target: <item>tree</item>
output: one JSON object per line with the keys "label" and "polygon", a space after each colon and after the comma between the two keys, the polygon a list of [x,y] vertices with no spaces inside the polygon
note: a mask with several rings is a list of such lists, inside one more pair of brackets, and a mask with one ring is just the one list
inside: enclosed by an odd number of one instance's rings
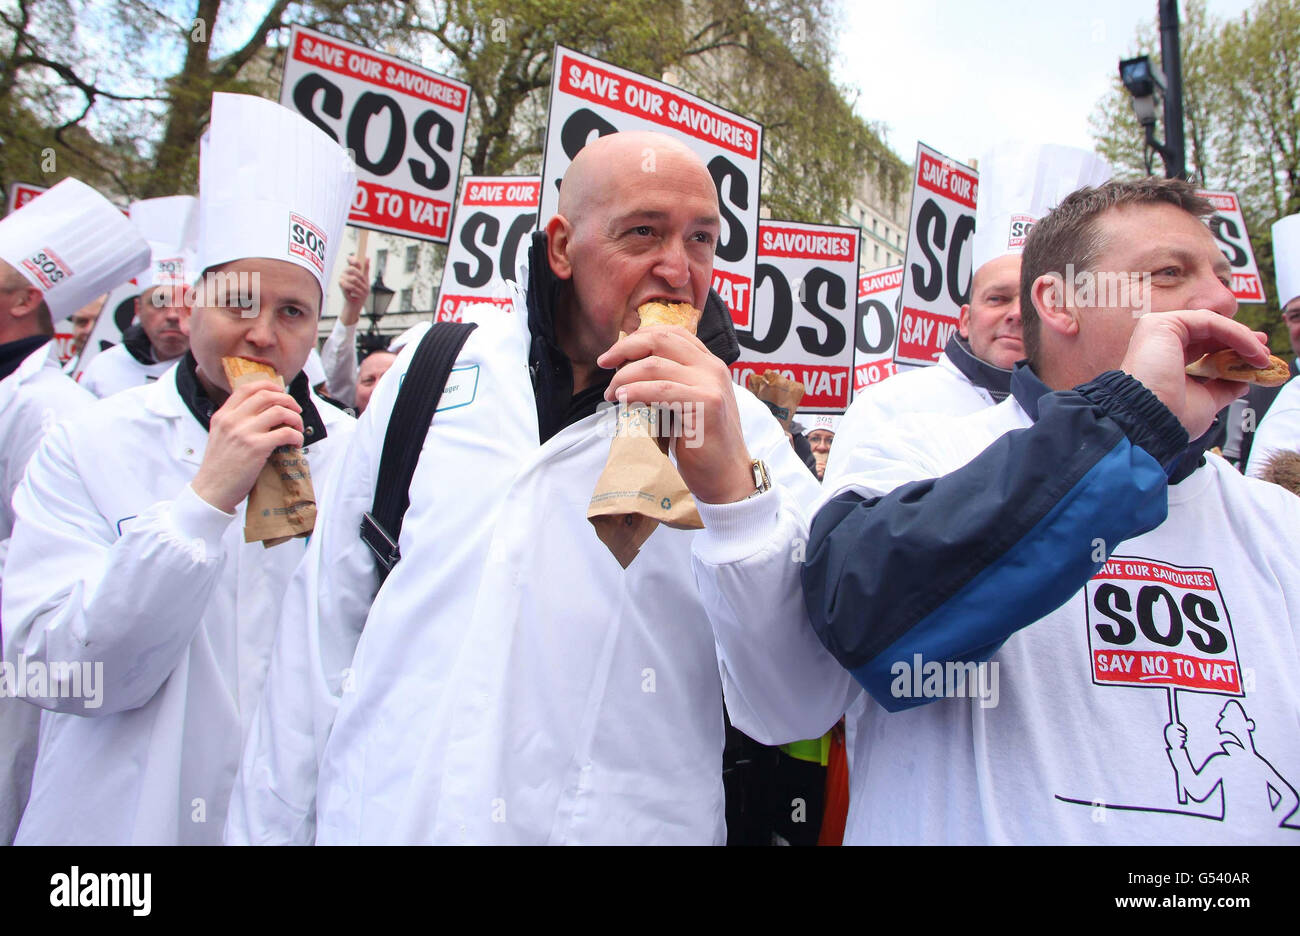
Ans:
{"label": "tree", "polygon": [[[212,92],[274,93],[275,84],[256,75],[254,67],[290,23],[300,22],[370,45],[409,25],[409,5],[400,2],[350,3],[346,0],[272,1],[261,16],[250,18],[243,4],[211,0],[9,0],[0,10],[5,35],[0,35],[0,136],[5,142],[0,171],[6,183],[38,173],[49,185],[73,171],[130,198],[162,196],[195,189],[197,143],[206,125]],[[53,145],[57,155],[55,170],[33,164],[31,156]]]}
{"label": "tree", "polygon": [[906,167],[884,144],[875,129],[859,119],[828,73],[837,13],[831,0],[699,0],[695,2],[559,0],[525,0],[511,5],[506,17],[497,3],[430,1],[421,5],[417,26],[436,38],[449,55],[447,70],[474,88],[475,116],[467,146],[470,172],[488,174],[539,171],[554,44],[561,43],[653,78],[666,77],[688,90],[765,124],[763,200],[774,216],[810,221],[836,219],[864,170],[875,174],[885,190],[895,192],[905,183]]}
{"label": "tree", "polygon": [[905,185],[906,169],[854,110],[829,75],[836,15],[835,0],[518,0],[507,5],[483,0],[420,0],[412,3],[272,0],[257,17],[241,4],[212,0],[0,0],[0,135],[6,142],[0,173],[5,182],[35,175],[32,159],[56,138],[61,163],[54,181],[75,164],[78,173],[134,199],[194,190],[197,150],[213,91],[240,91],[275,96],[287,24],[295,22],[424,63],[470,83],[473,101],[466,145],[467,170],[480,175],[539,171],[554,46],[558,42],[655,78],[671,73],[684,88],[765,123],[763,200],[774,215],[812,221],[836,219],[864,170],[873,173],[887,192]]}
{"label": "tree", "polygon": [[[1276,300],[1270,225],[1279,218],[1300,211],[1300,0],[1259,0],[1236,21],[1209,16],[1203,0],[1189,0],[1182,25],[1185,126],[1190,174],[1204,187],[1238,192],[1269,300],[1266,306],[1243,306],[1239,318],[1270,334],[1274,349],[1285,352],[1290,347]],[[1098,104],[1091,121],[1096,148],[1123,176],[1145,175],[1142,133],[1117,77],[1109,94]],[[1148,53],[1158,61],[1158,33],[1154,21],[1139,29],[1133,54]]]}

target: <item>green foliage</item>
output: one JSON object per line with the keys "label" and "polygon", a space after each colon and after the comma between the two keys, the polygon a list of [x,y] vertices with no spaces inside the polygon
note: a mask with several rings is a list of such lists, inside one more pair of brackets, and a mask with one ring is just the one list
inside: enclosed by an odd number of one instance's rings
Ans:
{"label": "green foliage", "polygon": [[[1259,0],[1236,21],[1209,16],[1203,0],[1187,2],[1181,32],[1183,63],[1185,123],[1189,171],[1205,188],[1234,190],[1239,195],[1268,298],[1267,305],[1242,305],[1238,318],[1270,334],[1273,350],[1289,354],[1289,340],[1277,306],[1270,226],[1276,219],[1300,211],[1300,0]],[[1142,133],[1118,78],[1091,118],[1096,150],[1110,161],[1120,175],[1145,175]],[[1147,53],[1159,61],[1159,40],[1155,22],[1140,28],[1132,54]]]}
{"label": "green foliage", "polygon": [[[250,12],[246,5],[212,0],[0,0],[0,139],[0,180],[51,183],[71,172],[129,199],[192,191],[196,185],[198,140],[206,126],[208,103],[215,90],[275,96],[287,25],[297,22],[420,62],[470,83],[473,100],[466,143],[466,170],[477,175],[539,172],[554,47],[559,43],[654,78],[668,75],[680,86],[765,124],[763,201],[774,216],[811,221],[835,221],[864,171],[873,174],[882,191],[895,195],[906,183],[906,168],[854,110],[829,73],[838,13],[833,0],[511,0],[431,0],[372,2],[273,0]],[[41,174],[38,157],[50,146],[57,151],[58,173]]]}

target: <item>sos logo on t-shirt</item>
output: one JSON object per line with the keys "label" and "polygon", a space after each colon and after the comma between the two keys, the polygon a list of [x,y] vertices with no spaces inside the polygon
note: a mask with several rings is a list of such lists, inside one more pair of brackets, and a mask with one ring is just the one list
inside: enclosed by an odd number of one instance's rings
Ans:
{"label": "sos logo on t-shirt", "polygon": [[304,217],[291,212],[288,249],[290,255],[301,257],[309,262],[324,276],[325,271],[324,266],[325,261],[327,236],[320,228]]}
{"label": "sos logo on t-shirt", "polygon": [[47,247],[40,250],[21,262],[21,266],[34,275],[42,285],[44,289],[51,289],[67,277],[73,275],[71,268],[51,249]]}

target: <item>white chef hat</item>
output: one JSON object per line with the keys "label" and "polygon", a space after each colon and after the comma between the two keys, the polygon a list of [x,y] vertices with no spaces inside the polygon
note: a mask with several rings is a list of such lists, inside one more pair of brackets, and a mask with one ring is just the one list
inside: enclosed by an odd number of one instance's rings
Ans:
{"label": "white chef hat", "polygon": [[133,202],[129,208],[132,222],[148,241],[151,251],[150,271],[140,278],[141,289],[162,285],[192,285],[197,279],[199,272],[197,257],[198,223],[198,199],[192,196],[173,196]]}
{"label": "white chef hat", "polygon": [[1272,240],[1277,290],[1280,306],[1284,308],[1289,302],[1300,296],[1300,214],[1293,214],[1279,220],[1272,225]]}
{"label": "white chef hat", "polygon": [[1022,252],[1030,226],[1054,208],[1070,193],[1084,186],[1097,186],[1110,179],[1112,172],[1108,164],[1092,151],[1060,145],[1006,142],[991,148],[979,162],[979,189],[976,211],[976,227],[973,239],[972,269],[977,270],[984,264],[1003,255]]}
{"label": "white chef hat", "polygon": [[144,271],[149,266],[149,245],[123,213],[93,188],[74,178],[67,178],[0,221],[0,257],[41,291],[55,321],[70,315],[93,300]]}
{"label": "white chef hat", "polygon": [[270,100],[246,95],[214,93],[210,125],[201,145],[199,211],[199,262],[201,270],[244,258],[268,258],[296,263],[311,272],[320,285],[323,301],[356,185],[356,170],[347,152],[320,129],[296,113]]}
{"label": "white chef hat", "polygon": [[830,414],[817,414],[811,417],[811,423],[808,427],[805,434],[818,430],[823,430],[835,433],[841,416]]}

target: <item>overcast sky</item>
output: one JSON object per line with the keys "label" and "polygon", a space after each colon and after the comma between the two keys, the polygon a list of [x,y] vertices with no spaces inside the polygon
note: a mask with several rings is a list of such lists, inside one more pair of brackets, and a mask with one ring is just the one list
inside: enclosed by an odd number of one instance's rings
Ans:
{"label": "overcast sky", "polygon": [[[862,117],[887,124],[889,145],[910,164],[918,138],[956,160],[967,161],[1000,141],[1016,139],[1092,147],[1087,120],[1104,94],[1121,58],[1132,53],[1139,23],[1156,19],[1157,0],[1092,0],[1068,3],[1056,0],[845,0],[845,30],[839,50],[838,81],[861,89],[858,111]],[[1247,0],[1208,0],[1211,14],[1234,18],[1251,5]]]}

